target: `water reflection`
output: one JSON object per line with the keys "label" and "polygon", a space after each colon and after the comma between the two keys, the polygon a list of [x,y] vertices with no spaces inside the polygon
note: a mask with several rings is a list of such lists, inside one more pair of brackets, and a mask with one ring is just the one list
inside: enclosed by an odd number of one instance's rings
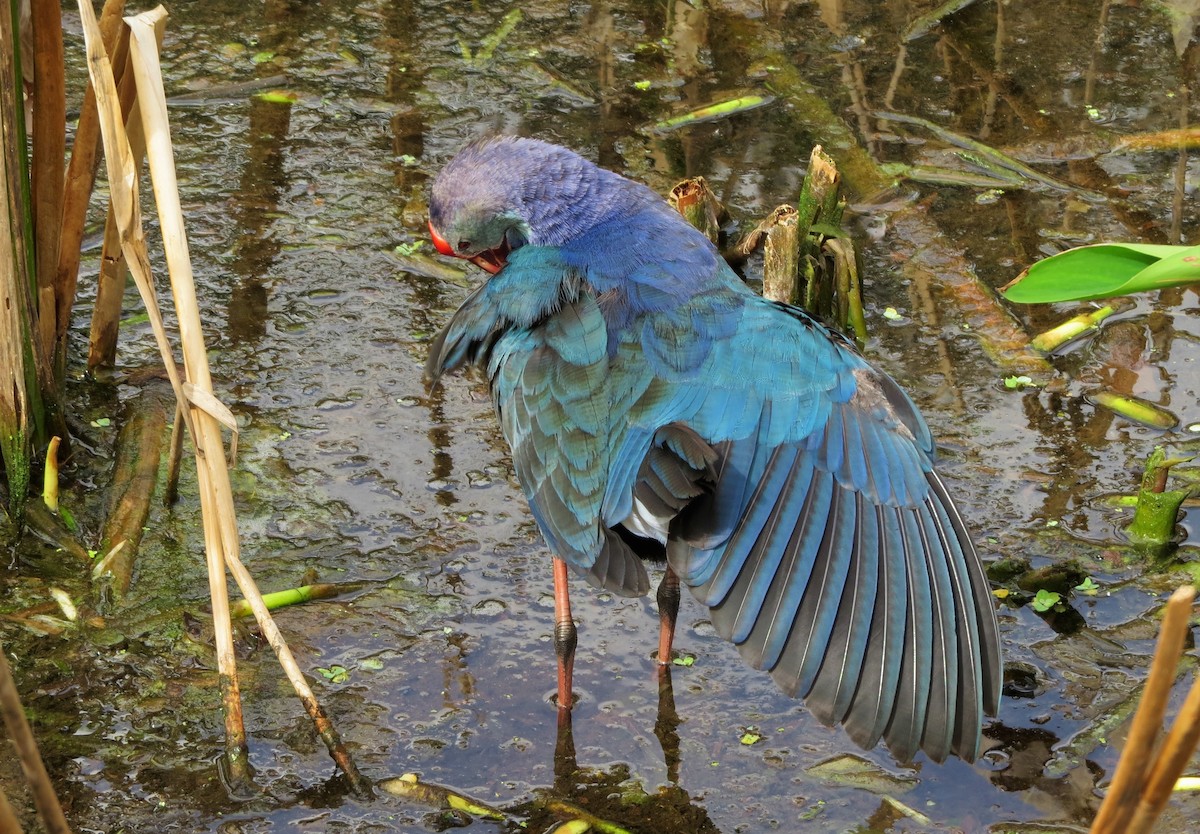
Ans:
{"label": "water reflection", "polygon": [[[670,665],[660,665],[658,669],[658,694],[654,734],[660,743],[668,780],[651,795],[644,794],[642,786],[629,785],[629,773],[621,766],[595,767],[581,766],[577,759],[571,710],[557,710],[557,726],[554,750],[554,794],[594,815],[647,831],[715,832],[719,830],[706,811],[702,799],[691,796],[679,783],[681,757],[679,729],[680,719],[676,710]],[[532,807],[541,812],[554,805],[543,800]]]}
{"label": "water reflection", "polygon": [[280,238],[270,230],[278,212],[279,196],[287,186],[285,159],[291,109],[290,102],[253,97],[249,103],[246,158],[238,188],[232,198],[232,219],[238,231],[230,267],[238,277],[230,295],[227,313],[230,340],[235,344],[246,343],[253,345],[266,335],[268,322],[268,290],[269,276],[280,248]]}
{"label": "water reflection", "polygon": [[383,11],[384,33],[378,44],[386,56],[388,66],[383,94],[387,101],[399,106],[390,120],[392,143],[392,168],[397,196],[406,219],[419,219],[424,212],[424,191],[428,171],[415,163],[425,157],[425,136],[428,128],[426,111],[423,106],[428,65],[420,55],[420,18],[416,3],[409,1],[390,3]]}

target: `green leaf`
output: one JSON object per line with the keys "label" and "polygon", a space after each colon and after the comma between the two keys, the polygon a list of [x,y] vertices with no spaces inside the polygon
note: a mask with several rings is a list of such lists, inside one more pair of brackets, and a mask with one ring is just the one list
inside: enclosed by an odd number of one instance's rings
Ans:
{"label": "green leaf", "polygon": [[334,665],[328,668],[321,667],[316,670],[321,676],[325,678],[331,683],[337,684],[344,683],[349,679],[349,674],[345,667],[338,665]]}
{"label": "green leaf", "polygon": [[1179,418],[1167,409],[1136,397],[1118,394],[1112,391],[1101,390],[1085,393],[1084,398],[1089,402],[1107,409],[1125,418],[1156,429],[1167,430],[1174,428],[1180,423]]}
{"label": "green leaf", "polygon": [[691,667],[695,662],[695,656],[691,655],[682,655],[672,659],[672,664],[685,667]]}
{"label": "green leaf", "polygon": [[1019,389],[1031,386],[1035,383],[1031,377],[1024,375],[1018,376],[1008,376],[1003,379],[1004,386],[1008,389]]}
{"label": "green leaf", "polygon": [[1100,587],[1098,583],[1095,582],[1093,578],[1089,576],[1081,583],[1075,586],[1075,590],[1083,593],[1093,595],[1097,593]]}
{"label": "green leaf", "polygon": [[708,105],[681,115],[662,120],[654,125],[653,131],[657,133],[665,133],[681,128],[725,118],[770,104],[775,100],[775,96],[746,95],[740,97]]}
{"label": "green leaf", "polygon": [[299,95],[293,91],[278,89],[267,90],[257,93],[255,98],[260,101],[276,104],[281,104],[288,105],[295,104],[299,99]]}
{"label": "green leaf", "polygon": [[1061,594],[1044,589],[1037,592],[1034,598],[1030,603],[1034,610],[1040,613],[1043,613],[1050,610],[1061,601]]}
{"label": "green leaf", "polygon": [[749,731],[744,732],[740,739],[740,743],[747,746],[752,745],[762,740],[763,737],[758,733],[753,731]]}
{"label": "green leaf", "polygon": [[1019,303],[1042,303],[1103,298],[1174,286],[1183,286],[1200,282],[1200,246],[1176,246],[1124,243],[1104,243],[1072,249],[1036,263],[1001,290],[1007,300]]}
{"label": "green leaf", "polygon": [[59,508],[59,514],[64,523],[71,532],[75,534],[79,534],[79,528],[75,518],[66,506],[60,505]]}
{"label": "green leaf", "polygon": [[1200,282],[1200,245],[1193,246],[1178,246],[1168,247],[1174,251],[1163,257],[1156,263],[1140,272],[1136,277],[1139,284],[1146,283],[1146,289],[1154,289],[1175,286],[1183,286]]}

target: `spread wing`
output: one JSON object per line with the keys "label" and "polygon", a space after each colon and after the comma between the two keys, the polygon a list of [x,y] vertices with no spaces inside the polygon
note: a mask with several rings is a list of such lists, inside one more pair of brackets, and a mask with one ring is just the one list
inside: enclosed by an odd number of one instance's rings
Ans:
{"label": "spread wing", "polygon": [[997,710],[1001,680],[999,642],[991,593],[968,533],[932,463],[932,440],[914,405],[898,386],[797,310],[755,299],[747,301],[728,337],[713,342],[692,371],[676,371],[679,401],[687,401],[688,414],[669,413],[711,443],[718,454],[710,490],[687,505],[671,524],[668,562],[711,612],[714,626],[753,666],[769,670],[783,690],[800,698],[825,723],[842,723],[856,741],[869,749],[882,738],[902,761],[923,750],[936,761],[953,752],[969,760],[977,756],[982,715]]}

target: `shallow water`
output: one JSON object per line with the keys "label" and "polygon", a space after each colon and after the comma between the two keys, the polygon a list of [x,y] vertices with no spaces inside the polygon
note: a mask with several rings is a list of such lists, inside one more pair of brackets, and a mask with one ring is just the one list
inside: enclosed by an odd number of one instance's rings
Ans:
{"label": "shallow water", "polygon": [[[944,274],[973,274],[996,287],[1048,252],[1099,239],[1169,239],[1176,153],[1101,153],[1123,135],[1177,127],[1195,108],[1178,89],[1188,72],[1174,51],[1168,19],[1151,8],[1093,3],[977,3],[907,44],[902,72],[895,71],[901,34],[925,7],[906,3],[770,3],[455,4],[321,2],[177,4],[163,50],[169,95],[284,73],[292,107],[221,95],[172,109],[173,139],[217,386],[241,425],[238,496],[245,560],[264,590],[320,581],[363,583],[347,595],[282,611],[278,622],[363,771],[374,780],[411,771],[551,827],[535,798],[559,795],[639,832],[1005,831],[1022,822],[1087,826],[1117,757],[1125,707],[1145,674],[1161,600],[1190,574],[1129,561],[1120,532],[1127,518],[1100,499],[1132,488],[1153,445],[1194,453],[1200,412],[1200,310],[1192,290],[1143,298],[1112,327],[1055,358],[1056,388],[1005,391],[1006,360],[989,358],[978,325],[942,286]],[[677,643],[696,663],[672,669],[677,741],[660,715],[654,603],[602,595],[578,583],[574,764],[556,748],[550,560],[517,489],[482,386],[457,378],[428,393],[420,380],[428,342],[479,276],[446,282],[404,272],[392,249],[422,241],[428,179],[468,139],[494,130],[556,140],[665,192],[679,178],[703,173],[744,226],[795,194],[814,142],[849,157],[812,100],[824,101],[878,160],[944,164],[946,144],[924,130],[870,119],[871,110],[906,112],[1012,153],[1073,186],[1005,193],[903,182],[885,193],[851,193],[867,280],[868,356],[908,387],[943,444],[942,469],[988,560],[1026,556],[1036,566],[1076,559],[1101,590],[1070,595],[1068,610],[1039,616],[1029,606],[1000,608],[1011,682],[979,763],[897,765],[884,750],[858,752],[841,731],[823,727],[711,633],[701,607],[685,598]],[[185,480],[181,504],[153,514],[130,606],[97,629],[38,639],[6,620],[0,626],[52,771],[77,831],[422,831],[436,824],[425,807],[392,798],[366,803],[349,795],[264,646],[244,634],[243,695],[261,796],[231,799],[214,764],[222,746],[216,682],[201,615],[206,592],[194,490]],[[1082,394],[1100,383],[1170,407],[1182,420],[1172,433],[1143,428],[1087,403]],[[660,118],[745,91],[775,94],[769,107],[661,136],[648,130]],[[131,387],[80,380],[76,391],[93,415],[116,416]],[[45,600],[45,584],[17,566],[0,575],[13,610]],[[149,331],[134,319],[122,334],[122,369],[155,362]],[[1197,163],[1183,165],[1183,239],[1195,240]],[[819,765],[849,754],[875,766],[868,780],[829,777]],[[1087,305],[1015,310],[1032,333]],[[72,497],[84,519],[101,503],[82,466]],[[82,421],[83,446],[103,450],[114,431]],[[1176,828],[1200,812],[1195,798],[1172,800]],[[68,51],[79,65],[78,21],[68,17]],[[515,824],[474,821],[472,830],[516,830]],[[1182,528],[1194,540],[1197,516],[1190,509]],[[84,302],[97,266],[85,263]],[[908,817],[886,795],[930,819]],[[201,618],[181,619],[178,598]]]}

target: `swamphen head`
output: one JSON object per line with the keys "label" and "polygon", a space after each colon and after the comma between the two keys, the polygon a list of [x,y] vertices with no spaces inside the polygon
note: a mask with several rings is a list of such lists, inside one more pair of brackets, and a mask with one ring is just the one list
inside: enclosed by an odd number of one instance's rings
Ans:
{"label": "swamphen head", "polygon": [[552,247],[563,246],[607,219],[640,206],[663,203],[649,188],[597,167],[570,150],[535,139],[495,137],[468,145],[438,174],[431,193],[429,227],[432,240],[439,253],[470,260],[493,275],[505,264],[511,251],[525,244]]}
{"label": "swamphen head", "polygon": [[881,738],[902,761],[922,750],[934,759],[978,756],[983,714],[996,714],[1001,684],[1000,642],[990,589],[963,519],[933,466],[933,438],[914,404],[896,383],[799,309],[764,300],[746,288],[708,241],[647,188],[596,166],[571,151],[541,141],[508,137],[474,142],[453,159],[434,180],[429,229],[439,252],[471,260],[493,275],[467,299],[434,342],[426,372],[431,381],[468,362],[485,370],[519,481],[554,557],[560,708],[569,709],[575,635],[566,589],[568,567],[596,586],[635,596],[650,587],[639,556],[664,555],[668,564],[660,595],[660,662],[669,660],[680,583],[708,608],[715,630],[827,724],[841,723],[857,743],[872,748]]}

